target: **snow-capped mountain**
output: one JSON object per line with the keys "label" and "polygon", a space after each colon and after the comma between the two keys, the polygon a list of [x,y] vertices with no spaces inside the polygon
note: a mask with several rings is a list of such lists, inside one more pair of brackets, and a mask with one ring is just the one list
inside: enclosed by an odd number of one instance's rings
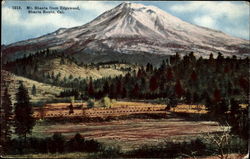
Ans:
{"label": "snow-capped mountain", "polygon": [[222,32],[199,26],[187,23],[178,18],[173,16],[158,8],[153,6],[145,6],[141,4],[129,3],[123,3],[104,13],[96,18],[92,21],[82,26],[70,28],[61,28],[54,32],[40,37],[19,42],[8,45],[3,48],[3,57],[10,59],[21,57],[26,53],[30,54],[38,50],[46,49],[47,48],[60,50],[78,57],[88,55],[88,57],[97,54],[101,56],[107,55],[108,56],[116,54],[128,55],[135,54],[166,55],[176,54],[176,52],[183,53],[194,51],[195,54],[206,57],[212,52],[214,53],[221,52],[226,56],[235,54],[239,56],[249,56],[250,50],[249,41],[230,36]]}

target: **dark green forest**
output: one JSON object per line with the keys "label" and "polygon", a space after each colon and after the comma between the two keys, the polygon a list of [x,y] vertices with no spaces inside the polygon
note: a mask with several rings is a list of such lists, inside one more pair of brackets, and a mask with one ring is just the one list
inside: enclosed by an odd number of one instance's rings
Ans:
{"label": "dark green forest", "polygon": [[[102,63],[85,64],[77,62],[77,60],[66,54],[51,51],[47,49],[11,62],[6,63],[2,68],[18,75],[23,76],[44,83],[46,83],[66,88],[63,92],[58,92],[58,97],[63,98],[73,96],[77,99],[87,100],[91,98],[100,99],[107,96],[113,99],[142,100],[154,100],[166,104],[168,108],[176,106],[181,103],[186,104],[204,104],[209,112],[206,119],[219,121],[222,125],[228,123],[231,127],[230,133],[236,134],[235,141],[239,136],[243,142],[240,145],[230,144],[223,151],[229,153],[245,153],[246,142],[248,138],[248,114],[249,74],[249,58],[240,59],[235,56],[229,57],[224,57],[220,52],[215,58],[212,53],[208,59],[198,58],[192,52],[182,57],[177,53],[167,59],[163,59],[162,63],[158,66],[154,66],[149,63],[144,66],[140,66],[136,65],[137,69],[133,68],[126,68],[127,73],[123,76],[112,77],[96,79],[88,78],[86,79],[80,78],[78,74],[73,74],[64,77],[60,74],[40,72],[39,67],[48,61],[56,58],[60,58],[60,64],[75,64],[81,67],[90,68],[98,68],[104,65],[126,64],[130,66],[130,64],[125,62],[113,61]],[[96,152],[97,157],[117,157],[121,156],[128,157],[174,157],[183,156],[183,154],[194,155],[190,150],[196,150],[198,156],[205,155],[214,155],[216,148],[200,139],[192,140],[188,142],[177,143],[171,142],[154,146],[144,146],[126,153],[122,153],[120,149],[115,147],[107,147],[94,140],[85,140],[80,134],[76,134],[74,138],[67,140],[60,134],[55,134],[51,137],[42,139],[26,137],[27,134],[30,134],[35,122],[32,116],[32,105],[29,101],[29,95],[27,89],[20,83],[17,94],[17,102],[13,113],[12,111],[10,96],[7,89],[5,90],[3,108],[0,110],[5,112],[2,132],[4,140],[4,147],[9,149],[3,149],[3,151],[15,154],[20,154],[34,152],[46,153],[67,152]],[[11,132],[10,126],[13,124],[16,133],[19,137],[18,139],[11,139]],[[13,123],[7,122],[11,120],[12,113],[16,114]],[[33,85],[31,94],[36,94],[36,87]],[[242,107],[242,104],[247,104],[247,107]]]}
{"label": "dark green forest", "polygon": [[[76,99],[81,99],[86,100],[90,98],[94,98],[99,99],[106,96],[116,99],[129,99],[158,100],[165,102],[168,106],[173,107],[179,103],[192,104],[205,104],[210,114],[219,118],[223,121],[225,120],[232,124],[236,124],[234,128],[236,132],[246,137],[248,131],[244,131],[247,126],[247,109],[243,109],[239,104],[248,104],[249,84],[249,58],[240,59],[235,56],[229,57],[225,57],[219,52],[215,58],[212,53],[208,59],[198,58],[192,52],[182,57],[177,53],[167,59],[163,59],[161,65],[157,67],[149,63],[145,66],[138,66],[137,70],[133,69],[124,76],[110,77],[93,80],[93,78],[81,79],[78,74],[73,74],[68,77],[61,77],[61,74],[47,73],[39,73],[39,64],[44,63],[55,58],[60,58],[60,64],[70,63],[74,63],[82,67],[98,67],[102,65],[101,63],[87,65],[77,62],[77,60],[68,55],[46,49],[30,56],[5,64],[4,69],[11,71],[15,74],[30,78],[40,82],[52,84],[53,85],[68,88],[59,93],[59,97],[75,96]],[[120,63],[117,61],[111,61],[110,64]]]}
{"label": "dark green forest", "polygon": [[[95,98],[100,98],[104,96],[108,96],[112,98],[151,99],[162,98],[173,98],[180,102],[189,104],[208,103],[222,101],[227,101],[232,98],[243,103],[248,103],[249,81],[248,75],[249,63],[249,58],[239,59],[235,56],[225,58],[220,52],[216,58],[211,54],[208,60],[201,57],[195,57],[193,52],[181,58],[178,53],[174,56],[170,56],[170,60],[163,60],[162,64],[158,68],[148,63],[146,66],[137,66],[139,67],[138,71],[133,70],[124,76],[120,76],[113,78],[105,78],[94,80],[90,78],[88,79],[81,79],[78,74],[73,74],[67,77],[62,77],[60,73],[56,74],[52,73],[40,73],[38,70],[38,63],[43,63],[51,59],[57,58],[61,58],[61,63],[75,63],[82,67],[97,67],[102,64],[93,64],[85,65],[77,63],[75,59],[65,54],[60,54],[55,51],[46,50],[15,61],[7,63],[4,68],[16,74],[45,83],[73,89],[61,92],[61,97],[70,96],[74,96],[78,98],[90,97]],[[110,62],[110,64],[114,64],[114,62]]]}

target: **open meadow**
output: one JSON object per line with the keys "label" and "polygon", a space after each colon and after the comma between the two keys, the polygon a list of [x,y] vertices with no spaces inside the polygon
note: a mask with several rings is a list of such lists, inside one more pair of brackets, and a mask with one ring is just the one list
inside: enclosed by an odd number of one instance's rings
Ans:
{"label": "open meadow", "polygon": [[174,117],[168,117],[170,118],[152,119],[125,119],[109,121],[95,122],[64,123],[60,123],[46,122],[41,121],[37,123],[33,130],[33,136],[39,137],[52,136],[54,133],[59,132],[67,138],[72,138],[76,133],[80,133],[84,137],[88,139],[95,139],[105,144],[109,145],[113,145],[120,146],[124,151],[131,150],[135,148],[139,147],[145,144],[151,144],[153,145],[166,140],[170,140],[181,141],[186,140],[188,141],[199,136],[200,135],[205,132],[215,132],[219,130],[218,122],[206,121],[184,121],[183,119]]}

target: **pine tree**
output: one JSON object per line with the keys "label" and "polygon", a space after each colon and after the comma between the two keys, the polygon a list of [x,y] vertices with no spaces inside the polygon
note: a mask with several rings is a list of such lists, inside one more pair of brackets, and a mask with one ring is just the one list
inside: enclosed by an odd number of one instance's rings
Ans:
{"label": "pine tree", "polygon": [[214,103],[217,103],[221,101],[221,91],[219,89],[215,89],[213,96],[214,96],[213,101],[214,99]]}
{"label": "pine tree", "polygon": [[116,96],[118,99],[121,95],[122,91],[123,88],[121,87],[123,87],[120,79],[116,78]]}
{"label": "pine tree", "polygon": [[105,81],[103,88],[103,93],[104,95],[108,95],[110,91],[109,85],[108,81]]}
{"label": "pine tree", "polygon": [[91,77],[88,85],[88,95],[92,97],[94,94],[94,89],[92,79]]}
{"label": "pine tree", "polygon": [[34,95],[36,95],[36,86],[34,84],[32,87],[32,95],[36,96]]}
{"label": "pine tree", "polygon": [[233,97],[233,100],[232,98],[230,102],[231,104],[231,108],[230,109],[231,113],[231,117],[235,117],[235,115],[239,114],[240,109],[240,105],[239,105],[238,101],[236,101]]}
{"label": "pine tree", "polygon": [[149,62],[146,66],[146,72],[152,72],[153,71],[153,67]]}
{"label": "pine tree", "polygon": [[184,93],[184,91],[181,84],[180,80],[177,80],[175,86],[175,92],[178,98],[180,98]]}
{"label": "pine tree", "polygon": [[5,152],[8,150],[10,139],[11,141],[11,135],[12,133],[11,128],[12,122],[11,118],[12,114],[12,105],[10,96],[8,92],[8,90],[6,87],[4,94],[1,107],[1,142]]}
{"label": "pine tree", "polygon": [[178,104],[178,99],[177,99],[175,94],[172,94],[169,98],[168,106],[171,108],[173,108],[177,106]]}
{"label": "pine tree", "polygon": [[24,86],[23,83],[20,83],[20,85],[16,94],[16,97],[17,103],[15,103],[15,111],[14,109],[15,116],[14,121],[15,133],[20,137],[24,137],[26,141],[26,136],[32,132],[32,129],[35,124],[35,120],[32,116],[32,107],[30,101],[29,95],[27,90]]}
{"label": "pine tree", "polygon": [[174,80],[173,79],[173,75],[171,66],[170,68],[169,66],[167,70],[167,74],[166,77],[167,75],[167,80],[170,81]]}
{"label": "pine tree", "polygon": [[60,61],[60,64],[63,65],[65,64],[65,61],[63,56]]}
{"label": "pine tree", "polygon": [[195,82],[197,79],[197,75],[195,71],[193,69],[191,76],[192,81]]}
{"label": "pine tree", "polygon": [[187,90],[185,96],[185,100],[186,104],[191,104],[192,102],[192,95],[189,90]]}
{"label": "pine tree", "polygon": [[155,91],[158,87],[157,78],[154,76],[152,76],[150,80],[150,91]]}
{"label": "pine tree", "polygon": [[128,95],[127,94],[127,90],[124,86],[123,88],[121,96],[122,94],[122,98],[126,98]]}
{"label": "pine tree", "polygon": [[136,83],[133,89],[132,88],[131,97],[134,98],[138,97],[139,93],[139,85]]}
{"label": "pine tree", "polygon": [[116,96],[116,91],[115,84],[112,83],[110,86],[109,97],[111,98],[115,98]]}
{"label": "pine tree", "polygon": [[74,113],[74,109],[72,103],[68,106],[69,110],[69,114],[70,114]]}

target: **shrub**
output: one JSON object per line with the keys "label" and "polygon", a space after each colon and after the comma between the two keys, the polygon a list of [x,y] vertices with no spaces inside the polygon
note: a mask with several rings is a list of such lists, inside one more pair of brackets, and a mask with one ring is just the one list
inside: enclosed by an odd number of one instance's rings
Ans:
{"label": "shrub", "polygon": [[110,98],[106,96],[106,98],[105,96],[102,100],[103,106],[104,107],[110,108],[111,106],[111,102]]}
{"label": "shrub", "polygon": [[103,158],[115,158],[120,157],[122,153],[121,152],[121,147],[119,146],[110,146],[106,147],[103,147],[101,151],[101,152],[98,157]]}
{"label": "shrub", "polygon": [[75,137],[71,139],[66,143],[67,151],[70,152],[96,152],[100,150],[102,146],[100,143],[94,140],[86,140],[78,133],[74,136]]}
{"label": "shrub", "polygon": [[58,153],[69,152],[97,152],[101,150],[102,148],[102,144],[94,140],[86,140],[78,133],[71,139],[67,141],[66,140],[64,136],[60,133],[55,133],[52,137],[42,138],[33,138],[35,137],[27,138],[26,140],[18,138],[16,139],[12,139],[11,144],[11,148],[9,151],[10,154],[15,154],[36,153],[55,153],[60,152]]}
{"label": "shrub", "polygon": [[87,108],[93,108],[95,104],[93,99],[89,99],[87,102]]}

